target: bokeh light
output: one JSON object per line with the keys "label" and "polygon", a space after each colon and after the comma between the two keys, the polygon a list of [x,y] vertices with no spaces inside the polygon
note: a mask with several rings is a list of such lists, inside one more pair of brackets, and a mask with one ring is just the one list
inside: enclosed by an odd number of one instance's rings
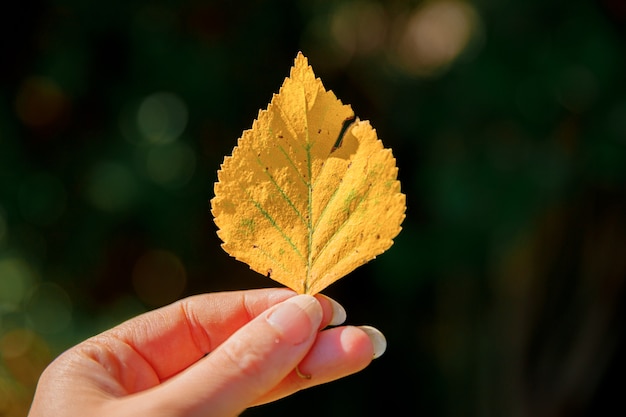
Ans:
{"label": "bokeh light", "polygon": [[153,147],[148,150],[145,162],[145,166],[148,176],[156,183],[165,187],[172,188],[178,188],[186,184],[191,178],[195,170],[196,162],[196,157],[194,151],[185,143],[178,141],[176,142]]}
{"label": "bokeh light", "polygon": [[137,197],[138,184],[134,174],[126,165],[113,161],[104,161],[95,164],[91,170],[90,174],[87,179],[87,197],[92,204],[98,208],[106,212],[120,212],[129,208],[135,201]]}
{"label": "bokeh light", "polygon": [[27,390],[20,384],[15,381],[12,377],[8,376],[3,377],[0,373],[0,414],[4,417],[24,417],[27,415],[30,405],[30,398],[32,394],[31,390]]}
{"label": "bokeh light", "polygon": [[396,50],[398,63],[403,69],[412,74],[425,76],[435,74],[444,69],[462,53],[479,30],[479,21],[477,12],[471,4],[460,0],[435,0],[424,3],[409,15],[405,21],[399,25],[400,30],[397,34]]}
{"label": "bokeh light", "polygon": [[137,122],[139,130],[147,141],[157,144],[169,143],[177,139],[183,132],[187,124],[188,116],[187,107],[182,99],[175,94],[167,92],[159,92],[148,96],[141,102],[137,114]]}
{"label": "bokeh light", "polygon": [[34,332],[26,329],[16,329],[8,332],[4,333],[0,339],[0,350],[2,353],[2,357],[4,360],[9,359],[13,359],[24,355],[32,344],[32,343],[36,336]]}
{"label": "bokeh light", "polygon": [[2,363],[15,380],[30,390],[34,389],[41,373],[52,359],[49,348],[45,340],[29,329],[16,329],[5,333],[0,336],[0,356],[2,359]]}
{"label": "bokeh light", "polygon": [[7,311],[16,311],[27,294],[35,283],[35,275],[33,270],[25,261],[20,258],[14,257],[5,257],[0,259],[0,313]]}
{"label": "bokeh light", "polygon": [[149,306],[156,307],[164,305],[176,300],[182,293],[186,287],[187,275],[185,268],[179,258],[174,254],[168,251],[162,250],[150,250],[142,255],[137,261],[133,269],[132,278],[133,286],[139,298]]}
{"label": "bokeh light", "polygon": [[3,247],[8,237],[8,225],[5,216],[5,212],[2,207],[2,205],[0,205],[0,249]]}
{"label": "bokeh light", "polygon": [[15,395],[12,381],[0,375],[0,412],[2,416],[8,415],[12,415],[12,409],[11,411],[13,401],[12,399]]}
{"label": "bokeh light", "polygon": [[35,287],[25,303],[25,310],[33,329],[41,334],[51,334],[58,333],[66,329],[70,326],[72,318],[72,303],[66,291],[58,285],[50,282],[45,282]]}
{"label": "bokeh light", "polygon": [[18,93],[15,104],[16,112],[20,120],[26,125],[35,129],[44,129],[50,127],[59,123],[66,117],[69,110],[69,100],[56,82],[50,78],[42,77],[29,77],[24,80]]}
{"label": "bokeh light", "polygon": [[350,57],[357,55],[370,55],[381,51],[384,46],[386,40],[388,20],[385,10],[380,3],[371,1],[353,1],[339,3],[338,7],[333,11],[330,21],[330,31],[336,44],[340,47],[342,54],[346,55]]}

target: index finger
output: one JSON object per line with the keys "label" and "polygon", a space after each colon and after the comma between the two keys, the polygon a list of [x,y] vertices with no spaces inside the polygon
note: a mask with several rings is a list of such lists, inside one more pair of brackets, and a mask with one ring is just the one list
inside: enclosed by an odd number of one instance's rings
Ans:
{"label": "index finger", "polygon": [[[266,289],[215,293],[192,296],[156,310],[146,313],[128,321],[94,338],[98,339],[112,337],[129,346],[131,350],[145,360],[161,382],[185,369],[213,350],[238,329],[272,306],[296,295],[293,291],[283,288]],[[324,311],[322,326],[326,326],[331,321],[333,308],[330,301],[324,297],[317,297]]]}

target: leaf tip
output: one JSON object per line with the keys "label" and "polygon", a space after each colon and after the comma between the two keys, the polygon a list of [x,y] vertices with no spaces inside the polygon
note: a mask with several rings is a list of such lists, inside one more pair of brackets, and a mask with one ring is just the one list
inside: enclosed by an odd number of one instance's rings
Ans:
{"label": "leaf tip", "polygon": [[310,67],[308,60],[308,58],[301,52],[303,51],[299,51],[296,56],[295,60],[294,61],[294,65],[293,70],[305,70]]}

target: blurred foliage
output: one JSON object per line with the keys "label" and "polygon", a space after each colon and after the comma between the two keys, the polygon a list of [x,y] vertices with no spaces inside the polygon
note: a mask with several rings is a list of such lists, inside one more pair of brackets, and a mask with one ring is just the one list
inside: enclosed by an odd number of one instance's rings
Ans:
{"label": "blurred foliage", "polygon": [[298,49],[303,51],[326,86],[376,128],[379,136],[396,155],[408,207],[404,228],[391,250],[329,288],[327,293],[346,305],[350,323],[376,325],[388,336],[388,352],[360,374],[245,412],[250,416],[292,413],[327,416],[409,414],[436,416],[578,416],[625,413],[619,382],[626,369],[625,306],[626,240],[626,8],[621,0],[572,1],[394,0],[222,2],[193,0],[84,2],[76,0],[27,0],[3,5],[0,15],[0,416],[25,416],[40,371],[62,350],[133,315],[193,293],[273,285],[220,250],[208,206],[218,165],[283,81]]}

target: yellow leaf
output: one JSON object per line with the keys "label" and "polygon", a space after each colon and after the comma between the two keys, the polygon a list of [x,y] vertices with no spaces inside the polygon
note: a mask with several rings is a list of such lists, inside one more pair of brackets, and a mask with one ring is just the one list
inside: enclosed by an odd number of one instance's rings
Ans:
{"label": "yellow leaf", "polygon": [[[350,106],[342,104],[331,91],[326,91],[303,55],[299,53],[290,74],[265,111],[261,110],[251,129],[244,131],[231,156],[226,157],[219,171],[212,206],[212,210],[224,250],[256,271],[268,276],[300,293],[314,294],[388,249],[399,232],[405,215],[405,196],[401,193],[394,158],[390,149],[385,149],[369,122],[356,119]],[[344,132],[344,122],[354,121]]]}

